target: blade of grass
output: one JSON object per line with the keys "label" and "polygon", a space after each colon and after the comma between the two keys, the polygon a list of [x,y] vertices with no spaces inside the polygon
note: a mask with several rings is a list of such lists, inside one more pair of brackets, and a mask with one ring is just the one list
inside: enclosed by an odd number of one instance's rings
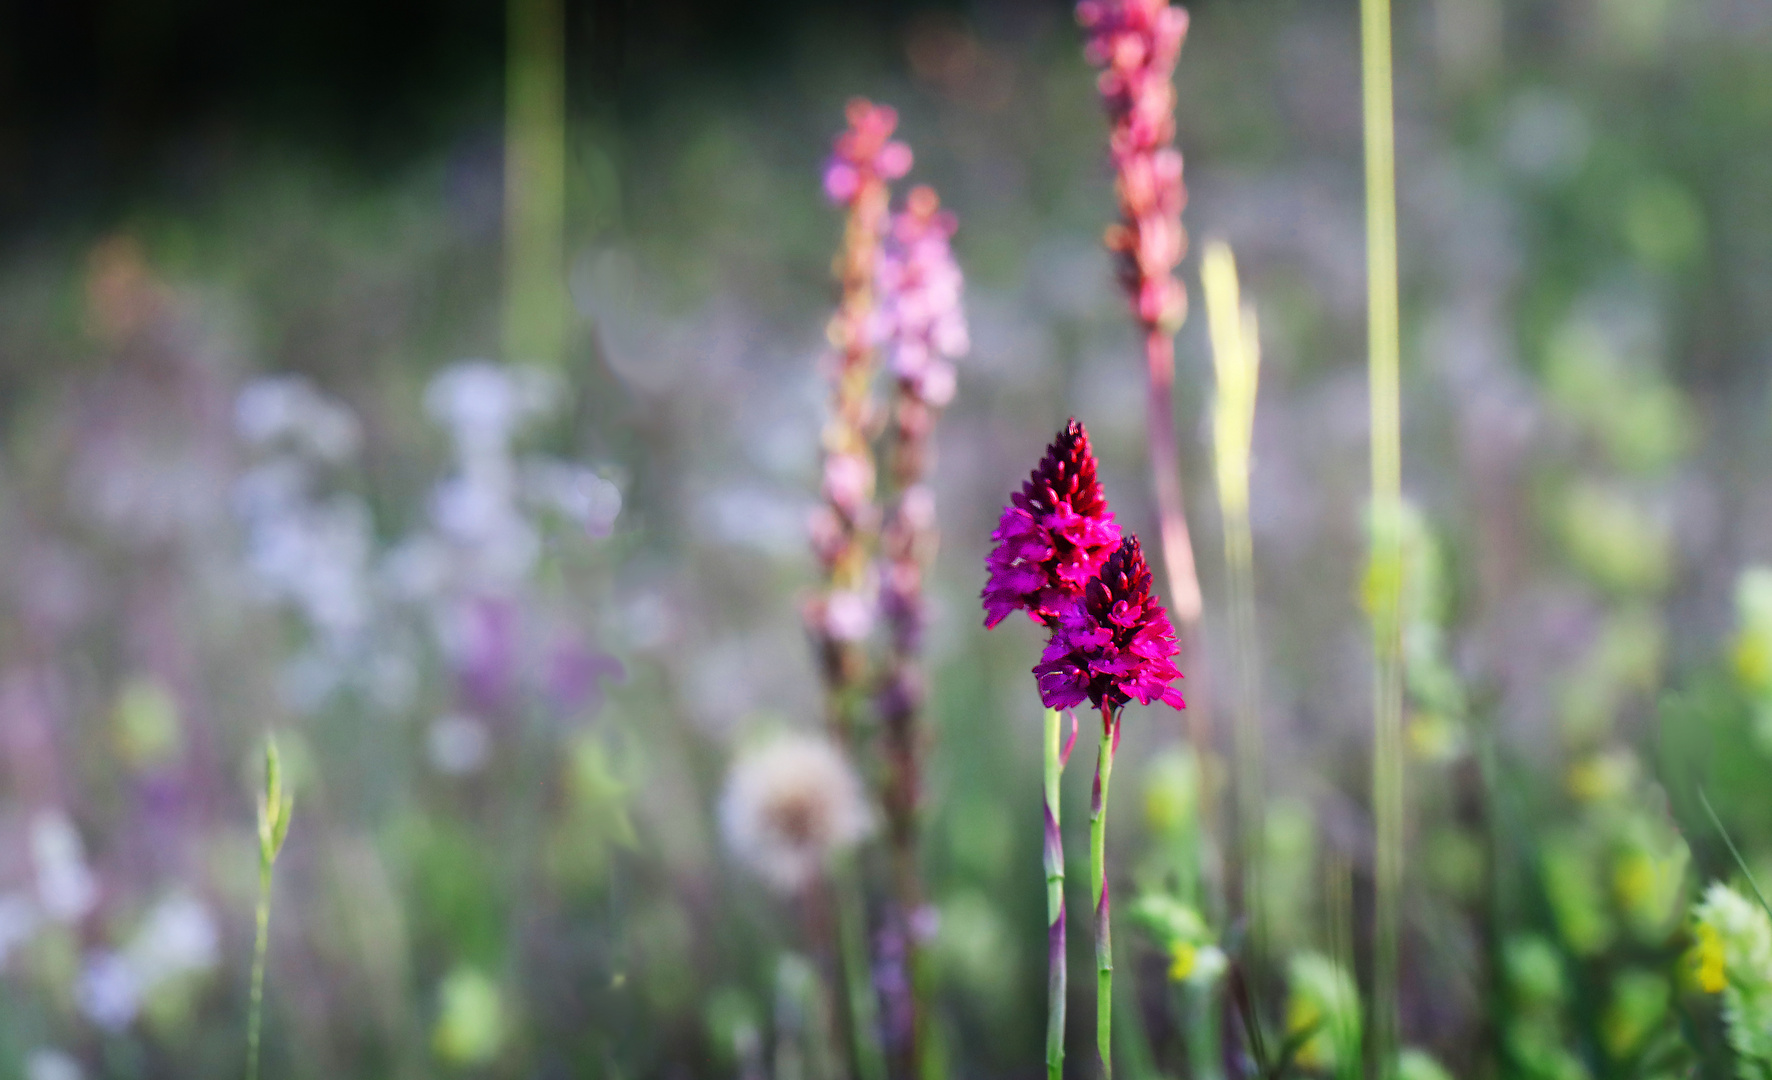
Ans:
{"label": "blade of grass", "polygon": [[1397,1010],[1400,897],[1403,863],[1403,825],[1402,696],[1400,622],[1401,556],[1397,524],[1400,502],[1399,322],[1390,0],[1361,0],[1363,120],[1365,151],[1369,329],[1369,364],[1373,537],[1368,579],[1374,647],[1374,721],[1373,802],[1376,842],[1373,958],[1372,1051],[1375,1077],[1386,1080],[1393,1074],[1398,1040]]}
{"label": "blade of grass", "polygon": [[1769,904],[1747,864],[1711,804],[1701,785],[1697,789],[1700,801],[1714,826],[1720,834],[1737,865],[1762,907],[1772,916],[1772,904]]}

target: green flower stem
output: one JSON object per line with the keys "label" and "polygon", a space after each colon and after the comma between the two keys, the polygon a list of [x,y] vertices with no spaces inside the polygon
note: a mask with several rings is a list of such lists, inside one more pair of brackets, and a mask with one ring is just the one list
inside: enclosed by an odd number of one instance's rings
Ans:
{"label": "green flower stem", "polygon": [[1105,840],[1106,810],[1114,753],[1117,744],[1118,720],[1111,707],[1104,705],[1102,711],[1103,727],[1093,794],[1090,828],[1091,879],[1096,898],[1097,1024],[1097,1042],[1104,1080],[1112,1080],[1111,1024],[1113,971],[1109,890],[1105,874]]}
{"label": "green flower stem", "polygon": [[[1064,1049],[1067,985],[1066,956],[1065,859],[1060,828],[1061,777],[1069,750],[1062,737],[1062,717],[1059,711],[1049,708],[1045,711],[1044,770],[1044,851],[1049,929],[1049,992],[1046,1061],[1049,1080],[1061,1080]],[[1074,717],[1072,739],[1075,734]]]}
{"label": "green flower stem", "polygon": [[274,863],[286,839],[293,809],[293,791],[284,787],[280,758],[274,738],[267,738],[265,749],[265,789],[258,801],[257,823],[259,844],[259,895],[256,913],[256,935],[249,1004],[247,1080],[257,1080],[259,1069],[263,990],[268,944],[272,875]]}
{"label": "green flower stem", "polygon": [[880,1042],[876,1003],[870,973],[866,935],[864,903],[856,878],[854,865],[843,865],[834,872],[840,943],[849,1009],[856,1074],[860,1080],[885,1080],[886,1068],[883,1049]]}
{"label": "green flower stem", "polygon": [[261,858],[259,877],[259,896],[256,909],[256,932],[254,958],[251,973],[246,1080],[257,1080],[259,1072],[263,993],[266,963],[271,902],[271,861]]}

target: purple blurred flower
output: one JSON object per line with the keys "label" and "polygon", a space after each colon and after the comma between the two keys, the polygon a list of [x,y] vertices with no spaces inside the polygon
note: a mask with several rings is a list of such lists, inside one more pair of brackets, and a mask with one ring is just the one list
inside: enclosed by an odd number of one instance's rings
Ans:
{"label": "purple blurred flower", "polygon": [[520,627],[520,612],[515,600],[482,596],[468,601],[458,613],[454,632],[457,637],[453,651],[455,670],[463,697],[477,711],[496,714],[508,700],[517,678]]}
{"label": "purple blurred flower", "polygon": [[990,578],[981,594],[988,628],[995,626],[1015,610],[1026,610],[1033,620],[1052,626],[1075,603],[1121,537],[1097,478],[1097,465],[1084,426],[1073,417],[1048,448],[1047,453],[1003,512],[992,538],[997,544],[986,560]]}
{"label": "purple blurred flower", "polygon": [[576,637],[568,636],[555,644],[547,668],[548,694],[561,712],[574,712],[583,707],[593,711],[600,707],[603,696],[603,684],[607,681],[625,678],[625,669],[620,660],[586,645]]}
{"label": "purple blurred flower", "polygon": [[1159,700],[1179,710],[1185,703],[1171,684],[1182,675],[1172,660],[1179,650],[1171,624],[1161,602],[1151,594],[1152,577],[1136,536],[1127,536],[1097,576],[1088,582],[1082,601],[1063,613],[1039,664],[1034,667],[1043,703],[1050,708],[1067,710],[1088,699],[1095,707],[1116,710],[1134,698],[1144,705]]}

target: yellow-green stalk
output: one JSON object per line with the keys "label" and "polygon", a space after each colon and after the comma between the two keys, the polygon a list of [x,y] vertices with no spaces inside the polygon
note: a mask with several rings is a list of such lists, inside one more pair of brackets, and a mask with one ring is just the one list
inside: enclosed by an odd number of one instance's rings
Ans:
{"label": "yellow-green stalk", "polygon": [[564,245],[566,145],[565,38],[562,0],[508,0],[505,156],[505,300],[503,336],[506,359],[557,366],[563,363],[567,312]]}
{"label": "yellow-green stalk", "polygon": [[1222,520],[1238,685],[1237,720],[1233,733],[1237,791],[1237,814],[1243,909],[1249,921],[1253,955],[1263,958],[1267,944],[1263,865],[1265,845],[1263,741],[1259,713],[1252,543],[1249,521],[1249,480],[1253,420],[1259,380],[1259,338],[1254,306],[1242,304],[1232,249],[1219,240],[1205,246],[1201,269],[1217,388],[1213,414],[1216,477]]}
{"label": "yellow-green stalk", "polygon": [[1381,1080],[1393,1074],[1398,1041],[1397,982],[1403,835],[1402,673],[1399,612],[1402,570],[1398,524],[1400,497],[1399,325],[1390,0],[1361,0],[1363,116],[1365,150],[1369,328],[1369,376],[1372,488],[1372,548],[1366,583],[1375,657],[1373,795],[1376,841],[1371,1059]]}
{"label": "yellow-green stalk", "polygon": [[265,751],[265,787],[256,807],[259,845],[259,893],[256,914],[255,948],[250,990],[246,1080],[257,1080],[259,1071],[263,992],[268,942],[273,866],[286,838],[293,807],[293,792],[284,787],[279,754],[274,739],[267,739]]}

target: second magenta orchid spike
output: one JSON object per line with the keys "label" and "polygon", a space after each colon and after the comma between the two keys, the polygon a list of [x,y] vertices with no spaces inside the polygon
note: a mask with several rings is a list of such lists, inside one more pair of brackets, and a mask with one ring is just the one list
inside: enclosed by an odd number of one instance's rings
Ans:
{"label": "second magenta orchid spike", "polygon": [[1049,709],[1066,709],[1088,702],[1100,712],[1102,727],[1097,771],[1092,794],[1090,829],[1091,883],[1096,896],[1097,1040],[1104,1076],[1111,1077],[1112,946],[1109,886],[1105,866],[1105,824],[1113,762],[1119,740],[1121,711],[1133,699],[1145,704],[1159,701],[1179,709],[1185,704],[1171,684],[1182,675],[1172,660],[1179,648],[1165,609],[1151,591],[1151,575],[1136,537],[1127,536],[1088,585],[1081,600],[1062,615],[1040,662],[1035,668],[1043,701]]}
{"label": "second magenta orchid spike", "polygon": [[1185,705],[1172,683],[1182,675],[1172,659],[1179,653],[1175,634],[1161,601],[1151,592],[1152,576],[1136,536],[1126,537],[1096,577],[1088,582],[1082,600],[1062,615],[1035,671],[1045,705],[1062,710],[1089,701],[1097,710],[1118,710],[1133,699],[1147,705],[1157,700],[1178,709]]}

